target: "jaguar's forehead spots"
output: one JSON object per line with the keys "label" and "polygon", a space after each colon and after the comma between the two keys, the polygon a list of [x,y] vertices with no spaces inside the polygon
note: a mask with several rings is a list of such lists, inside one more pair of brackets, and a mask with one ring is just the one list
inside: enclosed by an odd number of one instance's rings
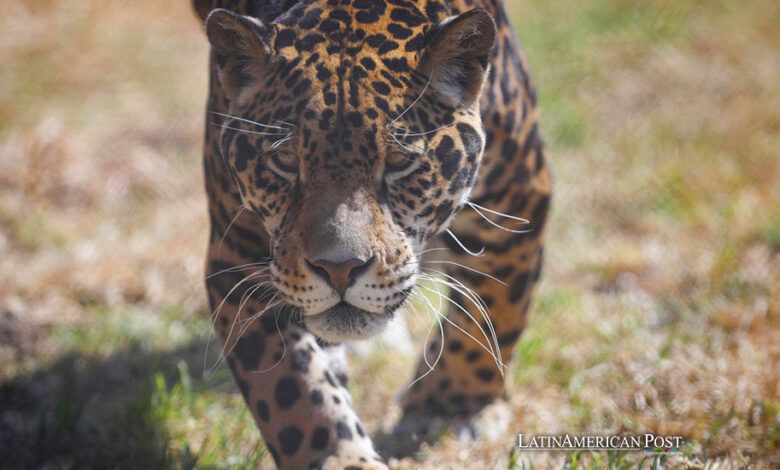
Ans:
{"label": "jaguar's forehead spots", "polygon": [[379,0],[332,1],[326,0],[299,4],[277,19],[274,26],[277,30],[274,46],[278,57],[288,64],[294,64],[294,70],[285,78],[284,85],[291,90],[294,99],[306,99],[311,102],[308,116],[302,111],[301,116],[310,120],[319,119],[318,127],[323,131],[331,125],[366,126],[383,114],[388,115],[409,90],[419,86],[420,79],[414,74],[426,44],[426,38],[433,25],[444,16],[444,6],[433,1],[423,13],[414,3],[401,0],[390,2]]}
{"label": "jaguar's forehead spots", "polygon": [[[426,37],[435,22],[444,17],[442,7],[423,12],[412,3],[401,0],[389,2],[384,0],[326,1],[299,3],[273,23],[276,70],[264,84],[263,91],[255,96],[253,105],[260,122],[285,120],[295,124],[295,136],[289,146],[301,160],[301,177],[307,181],[314,173],[325,174],[334,181],[361,174],[367,177],[377,174],[390,137],[388,125],[425,89],[426,78],[416,70],[427,42]],[[429,120],[430,113],[420,111],[423,126],[432,124]],[[407,118],[415,116],[416,110],[408,113]]]}

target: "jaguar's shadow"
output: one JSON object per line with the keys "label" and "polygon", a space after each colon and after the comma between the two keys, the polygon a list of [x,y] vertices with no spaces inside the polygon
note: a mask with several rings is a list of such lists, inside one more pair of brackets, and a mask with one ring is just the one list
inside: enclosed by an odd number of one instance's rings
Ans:
{"label": "jaguar's shadow", "polygon": [[187,466],[187,462],[173,461],[167,450],[166,431],[154,410],[155,378],[161,372],[169,385],[179,379],[185,366],[193,384],[199,389],[215,389],[229,393],[238,393],[227,368],[223,367],[204,379],[204,364],[216,364],[219,348],[212,343],[206,358],[206,339],[199,339],[182,346],[158,352],[133,345],[106,358],[89,357],[75,353],[66,354],[47,367],[5,382],[0,389],[0,468],[168,468],[172,465]]}

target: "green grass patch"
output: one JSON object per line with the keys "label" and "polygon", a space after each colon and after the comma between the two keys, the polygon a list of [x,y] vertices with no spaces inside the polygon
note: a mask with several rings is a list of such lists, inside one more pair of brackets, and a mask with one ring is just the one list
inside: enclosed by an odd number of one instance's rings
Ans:
{"label": "green grass patch", "polygon": [[91,328],[85,328],[79,324],[53,327],[50,333],[58,346],[66,350],[76,350],[88,354],[95,354],[106,356],[112,353],[136,346],[144,349],[151,350],[176,347],[199,337],[208,337],[211,333],[211,325],[209,319],[204,315],[185,314],[179,306],[171,306],[159,313],[152,315],[147,312],[139,311],[136,307],[129,305],[118,308],[112,308],[101,303],[86,302],[85,309],[90,319]]}

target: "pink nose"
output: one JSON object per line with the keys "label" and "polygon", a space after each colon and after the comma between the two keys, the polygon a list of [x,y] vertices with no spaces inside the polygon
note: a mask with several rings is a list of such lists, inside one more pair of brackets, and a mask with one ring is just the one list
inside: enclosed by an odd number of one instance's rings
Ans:
{"label": "pink nose", "polygon": [[347,289],[354,283],[357,276],[363,272],[368,266],[371,260],[365,261],[357,258],[353,258],[343,262],[333,262],[322,259],[311,262],[307,260],[309,267],[317,274],[325,279],[331,287],[343,295]]}

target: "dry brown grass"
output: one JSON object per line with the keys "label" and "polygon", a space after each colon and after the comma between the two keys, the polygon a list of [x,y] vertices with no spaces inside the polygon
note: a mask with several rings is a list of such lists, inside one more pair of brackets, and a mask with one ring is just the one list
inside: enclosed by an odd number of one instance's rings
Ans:
{"label": "dry brown grass", "polygon": [[[772,0],[706,2],[699,1],[513,2],[512,12],[540,88],[544,126],[557,181],[546,269],[529,329],[522,339],[513,378],[513,433],[651,433],[684,435],[688,447],[661,464],[669,468],[777,468],[780,464],[780,56],[780,6]],[[159,466],[248,466],[269,464],[239,397],[223,379],[201,379],[198,367],[204,359],[202,336],[208,332],[201,278],[207,226],[199,156],[205,99],[207,45],[186,2],[55,2],[0,3],[0,290],[0,449],[25,446],[29,465],[62,465],[143,456]],[[411,458],[391,462],[392,468],[600,468],[604,454],[519,454],[512,451],[513,435],[502,442],[463,445],[449,438]],[[369,357],[353,359],[355,400],[370,429],[389,425],[397,414],[392,395],[403,385],[414,359],[382,348]],[[83,429],[88,421],[106,435],[126,429],[111,441]],[[71,381],[83,400],[58,394]],[[108,445],[116,448],[90,454],[79,449]],[[188,364],[194,375],[191,383],[181,371]],[[54,441],[41,446],[33,431]],[[638,466],[641,454],[627,458]]]}
{"label": "dry brown grass", "polygon": [[27,4],[4,3],[1,9],[4,64],[0,86],[0,153],[0,247],[4,254],[0,271],[0,298],[5,311],[16,318],[16,323],[33,325],[35,330],[70,322],[89,322],[82,306],[92,303],[141,305],[139,312],[152,315],[164,306],[183,303],[186,311],[202,309],[204,303],[199,280],[207,225],[198,154],[203,123],[202,114],[205,90],[203,75],[192,72],[205,69],[207,50],[187,5],[159,8],[155,2],[143,2],[127,11],[120,2],[31,2]]}

